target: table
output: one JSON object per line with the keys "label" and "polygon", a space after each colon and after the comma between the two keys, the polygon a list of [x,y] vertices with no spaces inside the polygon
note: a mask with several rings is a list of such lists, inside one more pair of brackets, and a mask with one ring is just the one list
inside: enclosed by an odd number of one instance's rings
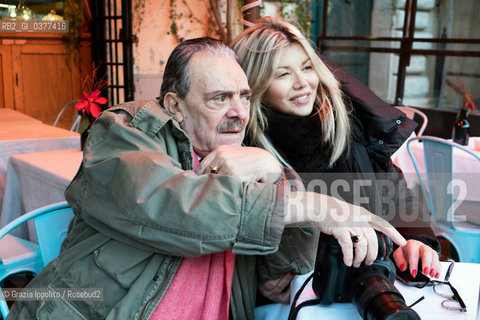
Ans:
{"label": "table", "polygon": [[39,120],[19,112],[13,109],[5,108],[1,108],[0,111],[0,126],[8,125],[27,124],[42,124],[42,121]]}
{"label": "table", "polygon": [[[465,195],[461,202],[458,202],[459,206],[456,209],[455,214],[465,216],[467,221],[476,225],[480,225],[480,198],[480,171],[480,162],[476,159],[461,150],[454,148],[454,165],[455,179],[459,179],[465,182],[468,187]],[[410,156],[405,146],[396,156],[393,163],[398,166],[403,172],[409,188],[415,189],[419,183],[417,174]],[[426,176],[426,172],[424,160],[423,143],[414,140],[410,145],[411,150],[416,159],[419,171]],[[476,137],[472,137],[469,141],[469,145],[465,146],[479,155],[480,155],[480,150],[477,143],[475,146],[474,140],[480,138]]]}
{"label": "table", "polygon": [[[462,263],[456,263],[450,278],[450,281],[457,290],[467,306],[467,312],[464,313],[449,311],[441,307],[441,303],[444,299],[434,293],[432,287],[428,287],[421,289],[406,286],[396,281],[395,286],[402,294],[406,300],[406,304],[410,305],[423,295],[425,299],[412,307],[420,316],[422,320],[453,320],[457,319],[468,320],[478,319],[479,315],[480,264]],[[336,303],[329,306],[324,306],[318,305],[302,308],[298,314],[297,320],[324,319],[333,319],[340,320],[344,319],[353,320],[360,320],[362,319],[355,307],[352,303]],[[273,304],[255,308],[255,320],[287,320],[290,306],[278,304]],[[291,301],[296,292],[304,282],[308,275],[304,275],[295,277],[291,284],[292,291],[291,296]],[[315,297],[310,283],[306,287],[299,300],[301,302]],[[442,261],[442,272],[439,279],[443,280],[447,268],[449,263]]]}
{"label": "table", "polygon": [[[75,175],[82,161],[83,152],[79,149],[60,150],[28,153],[12,155],[8,163],[7,179],[5,196],[3,202],[3,208],[0,217],[0,228],[25,213],[45,205],[65,200],[64,192],[66,188]],[[15,235],[24,238],[35,240],[36,236],[33,225],[29,225],[28,232],[26,227],[20,227],[13,231]]]}
{"label": "table", "polygon": [[19,123],[14,125],[0,125],[0,211],[5,190],[6,176],[8,159],[14,154],[63,149],[80,148],[80,135],[76,132],[69,131],[64,129],[43,124]]}
{"label": "table", "polygon": [[[12,155],[9,160],[7,173],[6,190],[4,199],[2,212],[0,216],[0,227],[2,227],[11,221],[25,213],[45,205],[65,200],[64,196],[64,192],[66,188],[75,175],[81,163],[83,152],[79,149],[68,149],[64,150],[59,150]],[[26,227],[20,228],[13,233],[18,236],[35,240],[36,235],[33,228],[27,228],[32,231],[27,233]]]}
{"label": "table", "polygon": [[[480,173],[480,166],[477,160],[458,149],[454,147],[454,155],[455,159],[454,164],[454,171],[462,173]],[[401,168],[404,173],[409,174],[416,174],[416,172],[413,163],[406,147],[402,149],[394,160],[394,164]],[[417,140],[410,143],[411,150],[416,159],[424,159],[423,147],[423,143]],[[471,138],[467,147],[479,155],[480,155],[480,150],[474,144],[474,140],[479,138]],[[424,161],[418,161],[417,163],[420,173],[425,173],[425,166]],[[414,182],[410,180],[409,182],[409,186]]]}

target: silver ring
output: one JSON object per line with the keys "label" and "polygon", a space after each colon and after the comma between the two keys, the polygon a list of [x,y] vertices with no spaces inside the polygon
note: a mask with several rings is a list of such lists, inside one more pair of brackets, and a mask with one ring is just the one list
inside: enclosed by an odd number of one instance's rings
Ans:
{"label": "silver ring", "polygon": [[219,173],[218,172],[218,167],[214,166],[215,165],[210,165],[210,173],[215,174]]}

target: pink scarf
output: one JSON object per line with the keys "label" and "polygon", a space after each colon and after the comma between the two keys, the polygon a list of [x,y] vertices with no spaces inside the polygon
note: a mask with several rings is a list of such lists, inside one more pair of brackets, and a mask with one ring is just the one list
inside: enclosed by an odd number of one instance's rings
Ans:
{"label": "pink scarf", "polygon": [[[175,275],[164,296],[148,320],[169,319],[187,320],[198,319],[209,319],[227,320],[229,312],[229,303],[234,265],[235,257],[231,250],[215,253],[192,258],[184,258],[181,263]],[[199,163],[198,157],[194,153],[194,171],[198,167]]]}

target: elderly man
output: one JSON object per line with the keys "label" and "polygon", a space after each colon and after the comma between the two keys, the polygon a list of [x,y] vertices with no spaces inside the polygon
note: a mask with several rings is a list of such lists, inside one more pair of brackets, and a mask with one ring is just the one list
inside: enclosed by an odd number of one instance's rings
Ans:
{"label": "elderly man", "polygon": [[[376,238],[372,227],[384,232],[401,246],[405,241],[391,226],[362,209],[319,194],[291,190],[276,159],[263,149],[241,146],[250,116],[250,90],[245,74],[237,63],[232,49],[219,41],[208,38],[186,40],[173,51],[167,63],[159,101],[125,103],[111,108],[101,114],[94,124],[86,145],[82,166],[65,193],[75,215],[59,255],[29,284],[29,288],[102,288],[104,299],[17,301],[11,312],[11,319],[234,319],[252,319],[257,285],[262,285],[265,294],[275,298],[275,279],[285,280],[285,274],[308,272],[312,267],[316,233],[314,228],[302,227],[284,228],[286,224],[313,220],[318,230],[334,235],[342,246],[345,262],[349,264],[372,263],[376,254]],[[352,217],[363,215],[371,218],[365,225],[340,223],[330,217],[329,209],[352,210]],[[353,255],[351,235],[364,235]]]}

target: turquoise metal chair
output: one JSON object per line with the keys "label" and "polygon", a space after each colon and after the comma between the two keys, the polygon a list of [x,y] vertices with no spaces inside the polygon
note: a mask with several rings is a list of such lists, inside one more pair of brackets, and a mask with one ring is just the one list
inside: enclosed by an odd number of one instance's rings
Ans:
{"label": "turquoise metal chair", "polygon": [[53,126],[57,126],[57,125],[60,120],[62,116],[71,105],[74,108],[73,113],[72,123],[69,131],[73,131],[78,132],[80,124],[81,118],[75,107],[76,103],[80,100],[76,99],[69,102],[61,109],[56,118],[53,124]]}
{"label": "turquoise metal chair", "polygon": [[[468,154],[480,163],[480,157],[476,154],[463,146],[441,138],[428,136],[410,138],[407,142],[407,148],[413,163],[419,179],[421,188],[425,196],[428,201],[429,207],[434,219],[434,223],[433,227],[437,236],[442,236],[450,242],[458,253],[460,262],[465,262],[480,263],[480,226],[469,222],[465,219],[460,219],[455,214],[458,204],[454,198],[455,187],[458,190],[459,183],[465,183],[464,179],[454,172],[454,165],[455,158],[453,152],[455,148],[460,150]],[[414,141],[422,141],[424,150],[424,161],[426,170],[426,174],[421,174],[418,166],[418,162],[411,150],[410,144]],[[478,186],[464,185],[468,188],[474,188],[478,189]],[[473,214],[480,214],[480,212],[473,212]]]}
{"label": "turquoise metal chair", "polygon": [[[58,255],[60,248],[62,242],[66,236],[69,223],[73,217],[73,213],[66,201],[48,205],[32,211],[21,216],[0,229],[0,282],[2,282],[9,276],[16,274],[30,273],[34,275],[38,274],[48,263]],[[38,244],[15,236],[10,234],[11,231],[21,224],[33,218],[38,240]],[[5,320],[9,310],[7,304],[1,291],[0,292],[0,312]]]}

